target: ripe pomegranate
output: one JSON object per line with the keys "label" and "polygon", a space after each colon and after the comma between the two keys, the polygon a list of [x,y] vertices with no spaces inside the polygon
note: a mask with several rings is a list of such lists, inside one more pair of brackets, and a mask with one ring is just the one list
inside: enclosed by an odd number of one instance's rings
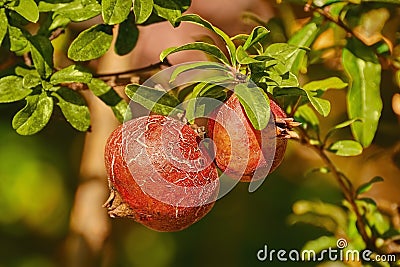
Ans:
{"label": "ripe pomegranate", "polygon": [[202,145],[201,140],[195,131],[189,126],[173,118],[157,115],[151,115],[131,120],[118,127],[109,137],[105,150],[105,162],[108,175],[111,193],[105,205],[111,217],[129,217],[151,229],[168,232],[181,230],[195,223],[207,214],[212,208],[217,197],[219,186],[218,174],[215,166]]}
{"label": "ripe pomegranate", "polygon": [[273,171],[279,166],[283,159],[287,144],[287,140],[293,132],[287,131],[292,127],[298,125],[293,119],[287,118],[285,113],[274,100],[270,99],[270,109],[273,115],[269,120],[275,120],[275,124],[270,124],[261,131],[254,129],[236,95],[232,94],[224,104],[212,114],[212,118],[208,122],[208,135],[213,140],[215,145],[216,163],[219,168],[231,177],[247,183],[253,179],[262,179],[269,173]]}

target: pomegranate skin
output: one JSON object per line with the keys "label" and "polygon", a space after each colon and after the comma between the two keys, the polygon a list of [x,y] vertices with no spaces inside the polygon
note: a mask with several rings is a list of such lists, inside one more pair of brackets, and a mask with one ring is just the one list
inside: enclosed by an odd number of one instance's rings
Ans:
{"label": "pomegranate skin", "polygon": [[[279,166],[283,159],[287,144],[287,138],[277,136],[277,131],[274,124],[270,124],[262,131],[254,129],[236,95],[232,94],[225,103],[216,111],[213,114],[207,125],[208,135],[214,142],[216,163],[219,168],[234,179],[239,179],[243,182],[249,182],[253,179],[257,180],[263,178],[268,174],[272,172]],[[273,115],[272,119],[288,117],[285,112],[270,98],[270,109]]]}
{"label": "pomegranate skin", "polygon": [[105,161],[109,180],[111,195],[106,204],[111,217],[129,217],[151,229],[158,231],[167,232],[179,231],[184,229],[201,219],[211,210],[218,195],[219,183],[217,170],[208,155],[199,145],[200,139],[193,129],[179,121],[171,118],[158,115],[152,115],[131,120],[118,127],[109,137],[105,150]]}

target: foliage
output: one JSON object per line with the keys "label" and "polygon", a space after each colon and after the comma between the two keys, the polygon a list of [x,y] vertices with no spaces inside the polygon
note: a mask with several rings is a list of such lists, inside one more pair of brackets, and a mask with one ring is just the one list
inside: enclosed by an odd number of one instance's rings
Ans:
{"label": "foliage", "polygon": [[[331,161],[330,154],[344,157],[360,155],[374,140],[383,106],[381,98],[381,73],[384,68],[393,70],[393,76],[400,87],[400,47],[398,14],[400,6],[398,0],[299,0],[277,1],[304,6],[308,18],[294,34],[289,34],[284,27],[272,20],[258,25],[248,34],[241,34],[231,37],[217,27],[195,14],[183,14],[190,5],[190,1],[140,0],[76,0],[68,1],[0,0],[0,37],[1,51],[8,57],[20,57],[21,61],[0,73],[0,103],[24,101],[26,105],[13,117],[12,126],[20,135],[32,135],[42,130],[50,120],[54,107],[58,106],[68,122],[78,131],[87,131],[90,126],[90,112],[80,90],[89,90],[111,108],[121,122],[130,116],[128,103],[104,80],[83,67],[83,63],[103,56],[110,48],[115,37],[114,52],[122,56],[134,49],[140,32],[137,26],[168,21],[176,28],[182,23],[192,23],[207,29],[221,40],[226,48],[227,53],[212,42],[196,42],[166,49],[159,55],[162,62],[171,54],[187,50],[200,50],[211,56],[213,60],[176,67],[170,78],[172,84],[183,72],[203,68],[217,68],[222,74],[213,80],[194,83],[167,93],[153,88],[138,91],[139,84],[126,85],[126,96],[158,114],[183,113],[189,122],[193,122],[194,118],[206,115],[195,100],[204,96],[224,101],[229,93],[227,84],[232,85],[250,121],[256,129],[263,129],[269,121],[269,107],[268,95],[274,97],[295,120],[302,123],[298,130],[298,141],[316,151],[326,166],[320,167],[319,171],[333,174],[340,186],[345,198],[341,205],[300,201],[294,205],[294,215],[289,218],[292,223],[300,221],[319,224],[337,237],[346,237],[354,248],[361,249],[368,248],[377,253],[383,252],[400,254],[400,250],[393,243],[400,233],[380,211],[372,199],[362,197],[379,178],[373,178],[370,182],[355,189],[350,181]],[[84,30],[73,40],[68,49],[68,57],[75,63],[63,68],[54,65],[54,51],[52,41],[64,31],[70,23],[86,21],[100,15],[104,23],[94,25]],[[348,119],[321,135],[320,120],[330,116],[331,104],[324,96],[327,90],[346,90]],[[328,61],[341,62],[332,67],[337,75],[308,81],[306,74],[315,65]],[[338,139],[334,133],[350,126],[352,138]],[[322,241],[305,244],[321,250],[328,242]],[[279,39],[272,29],[286,33]],[[179,104],[188,99],[185,111]]]}

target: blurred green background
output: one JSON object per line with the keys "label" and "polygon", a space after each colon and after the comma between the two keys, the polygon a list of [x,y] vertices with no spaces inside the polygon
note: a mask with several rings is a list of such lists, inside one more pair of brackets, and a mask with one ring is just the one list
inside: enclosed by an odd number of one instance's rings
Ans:
{"label": "blurred green background", "polygon": [[[302,224],[289,225],[288,219],[294,202],[301,199],[316,200],[337,204],[341,204],[342,196],[335,183],[328,175],[317,174],[305,175],[312,167],[320,167],[321,163],[313,152],[290,142],[283,164],[265,180],[264,184],[254,193],[247,192],[248,184],[240,183],[228,194],[217,202],[211,212],[202,220],[185,230],[177,233],[157,233],[127,219],[110,219],[111,231],[99,258],[93,266],[115,267],[136,266],[140,267],[221,266],[241,267],[246,266],[315,266],[315,263],[273,262],[258,262],[256,253],[266,245],[271,249],[300,249],[305,243],[326,233],[321,229]],[[71,234],[70,216],[76,191],[79,185],[80,167],[85,135],[74,130],[65,121],[58,109],[44,130],[37,135],[26,137],[17,135],[11,126],[12,116],[25,105],[22,101],[15,104],[0,104],[0,267],[49,267],[68,266],[68,239]],[[398,90],[390,73],[385,70],[382,81],[384,108],[377,135],[373,146],[367,150],[365,155],[352,160],[335,158],[338,166],[355,179],[355,184],[379,174],[388,180],[374,196],[384,195],[391,201],[399,201],[399,140],[400,128],[392,107],[392,97]],[[336,92],[326,94],[333,104],[331,117],[321,122],[323,134],[331,126],[346,120],[345,92]],[[207,8],[213,10],[217,24],[229,33],[246,31],[240,27],[230,30],[228,20],[223,24],[224,17],[219,18],[220,8],[201,5],[207,15]],[[319,64],[308,69],[316,77],[307,77],[313,79],[334,75],[329,67]],[[57,64],[65,64],[65,55],[60,52]],[[227,10],[226,17],[231,13],[229,3],[220,1]],[[141,65],[147,65],[156,61],[147,58]],[[66,35],[55,48],[61,50]],[[154,55],[157,61],[159,52],[155,51]],[[343,136],[349,136],[349,131],[344,131]],[[104,187],[108,186],[104,176]]]}

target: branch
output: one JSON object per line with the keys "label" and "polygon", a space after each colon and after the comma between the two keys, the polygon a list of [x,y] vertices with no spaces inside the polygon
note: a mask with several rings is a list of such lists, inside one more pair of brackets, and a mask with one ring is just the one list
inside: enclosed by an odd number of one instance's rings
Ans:
{"label": "branch", "polygon": [[162,63],[160,60],[160,62],[144,67],[115,73],[96,74],[92,77],[98,78],[113,77],[117,78],[120,76],[124,75],[140,73],[150,71],[161,68],[162,66],[171,67],[172,65],[166,58]]}
{"label": "branch", "polygon": [[366,231],[366,226],[363,218],[359,210],[355,201],[355,194],[353,186],[347,186],[343,179],[343,175],[337,168],[325,152],[323,146],[317,145],[313,145],[310,143],[310,139],[307,133],[303,128],[299,128],[300,132],[301,139],[297,139],[301,144],[306,145],[312,148],[319,156],[331,171],[334,177],[338,183],[341,190],[347,202],[351,205],[352,209],[356,216],[356,225],[359,232],[362,238],[365,243],[367,248],[369,248],[373,251],[377,251],[375,244],[375,240],[372,236],[371,239]]}

